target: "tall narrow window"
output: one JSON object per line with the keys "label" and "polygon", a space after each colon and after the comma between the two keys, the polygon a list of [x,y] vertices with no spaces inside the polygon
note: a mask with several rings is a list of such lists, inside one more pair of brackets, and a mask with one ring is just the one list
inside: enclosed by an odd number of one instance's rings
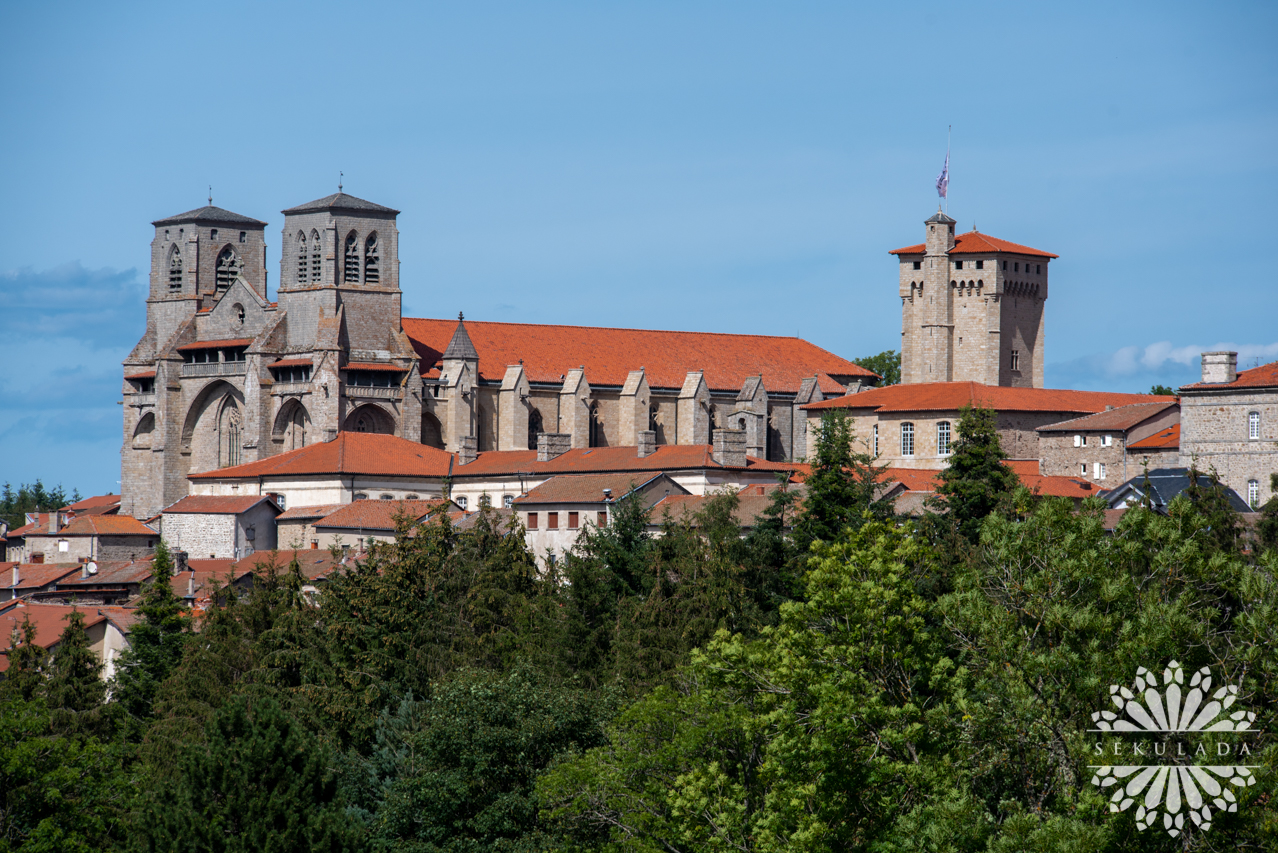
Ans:
{"label": "tall narrow window", "polygon": [[297,284],[302,285],[307,283],[309,279],[309,256],[306,235],[300,232],[297,236]]}
{"label": "tall narrow window", "polygon": [[1019,364],[1019,356],[1020,354],[1018,350],[1012,350],[1010,357],[1010,370],[1016,371],[1020,369]]}
{"label": "tall narrow window", "polygon": [[357,233],[352,230],[346,238],[344,248],[344,269],[343,280],[348,283],[359,283],[359,243]]}
{"label": "tall narrow window", "polygon": [[241,271],[241,261],[237,254],[228,246],[217,256],[215,273],[216,283],[216,292],[221,293],[226,292],[239,276]]}
{"label": "tall narrow window", "polygon": [[942,456],[951,454],[951,424],[947,421],[942,421],[937,423],[937,453]]}
{"label": "tall narrow window", "polygon": [[914,427],[913,423],[907,422],[901,423],[901,455],[905,457],[912,457],[914,454]]}
{"label": "tall narrow window", "polygon": [[182,256],[176,245],[170,250],[168,281],[170,292],[179,292],[182,288],[182,277],[183,273]]}
{"label": "tall narrow window", "polygon": [[365,240],[364,255],[364,282],[368,284],[376,284],[380,282],[379,251],[378,233],[374,232]]}
{"label": "tall narrow window", "polygon": [[1254,510],[1259,508],[1260,504],[1259,494],[1260,492],[1260,485],[1259,481],[1255,479],[1250,479],[1247,485],[1247,501],[1249,506]]}
{"label": "tall narrow window", "polygon": [[319,283],[322,279],[322,243],[319,235],[317,231],[313,230],[311,236],[311,253],[310,278],[313,283]]}
{"label": "tall narrow window", "polygon": [[544,432],[543,419],[541,413],[536,409],[531,409],[529,413],[528,422],[528,449],[533,450],[537,449],[538,440],[538,436]]}
{"label": "tall narrow window", "polygon": [[874,423],[872,434],[872,452],[874,457],[877,458],[880,452],[879,441],[879,425]]}
{"label": "tall narrow window", "polygon": [[1260,413],[1252,411],[1248,415],[1248,438],[1251,440],[1258,440],[1260,437]]}

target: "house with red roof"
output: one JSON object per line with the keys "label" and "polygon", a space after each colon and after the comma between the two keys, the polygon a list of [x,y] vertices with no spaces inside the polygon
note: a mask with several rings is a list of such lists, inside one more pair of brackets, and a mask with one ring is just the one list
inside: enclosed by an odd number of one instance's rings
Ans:
{"label": "house with red roof", "polygon": [[91,514],[78,517],[68,511],[57,511],[41,515],[45,522],[24,528],[25,548],[30,562],[69,562],[123,560],[132,560],[147,556],[153,551],[160,538],[153,528],[129,516],[110,514]]}
{"label": "house with red roof", "polygon": [[260,550],[269,551],[276,548],[277,540],[275,518],[281,511],[276,501],[268,495],[221,496],[216,495],[191,495],[164,509],[158,525],[168,547],[173,551],[210,559],[242,559]]}
{"label": "house with red roof", "polygon": [[1040,473],[1057,476],[1075,476],[1112,487],[1144,469],[1164,467],[1164,462],[1176,463],[1178,448],[1180,406],[1176,401],[1158,400],[1113,407],[1100,412],[1037,428],[1039,439]]}
{"label": "house with red roof", "polygon": [[21,637],[28,622],[35,630],[34,643],[50,653],[56,649],[71,613],[77,611],[82,614],[90,648],[103,666],[99,674],[103,680],[109,680],[114,675],[115,663],[123,651],[129,647],[128,635],[138,618],[134,611],[124,608],[49,604],[19,599],[6,605],[0,605],[0,674],[6,672],[10,663],[9,655],[15,633]]}
{"label": "house with red roof", "polygon": [[397,522],[401,520],[410,527],[435,519],[442,513],[456,519],[462,516],[455,504],[445,500],[388,500],[368,499],[342,505],[321,507],[322,515],[310,518],[311,509],[295,510],[285,522],[277,521],[281,541],[290,547],[317,549],[364,550],[373,542],[389,542],[395,539]]}
{"label": "house with red roof", "polygon": [[1215,471],[1223,483],[1233,489],[1253,508],[1258,508],[1275,495],[1270,477],[1278,471],[1278,362],[1238,370],[1238,352],[1204,352],[1201,357],[1201,380],[1178,389],[1181,401],[1181,431],[1179,445],[1179,466],[1187,468],[1196,465],[1201,471]]}

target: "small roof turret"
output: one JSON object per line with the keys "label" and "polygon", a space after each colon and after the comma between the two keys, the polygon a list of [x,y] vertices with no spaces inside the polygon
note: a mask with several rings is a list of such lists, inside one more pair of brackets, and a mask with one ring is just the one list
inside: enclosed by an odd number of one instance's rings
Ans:
{"label": "small roof turret", "polygon": [[381,213],[397,215],[400,211],[355,197],[340,191],[323,198],[290,208],[281,212],[286,215],[333,210],[355,211],[365,213]]}
{"label": "small roof turret", "polygon": [[953,225],[957,224],[957,221],[946,214],[940,209],[938,209],[937,213],[925,221],[925,224],[938,224]]}
{"label": "small roof turret", "polygon": [[458,325],[441,359],[479,360],[479,355],[464,325],[464,314],[459,312]]}
{"label": "small roof turret", "polygon": [[265,227],[265,222],[210,205],[206,206],[180,214],[153,221],[153,226],[159,226],[193,222],[210,222],[243,225],[248,225]]}

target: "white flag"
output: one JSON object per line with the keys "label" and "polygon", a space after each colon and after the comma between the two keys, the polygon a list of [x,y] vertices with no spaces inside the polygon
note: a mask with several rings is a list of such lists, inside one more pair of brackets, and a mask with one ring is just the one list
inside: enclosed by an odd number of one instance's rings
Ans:
{"label": "white flag", "polygon": [[948,169],[949,151],[947,150],[944,167],[936,181],[936,187],[939,197],[943,198],[947,198],[947,192],[949,180]]}

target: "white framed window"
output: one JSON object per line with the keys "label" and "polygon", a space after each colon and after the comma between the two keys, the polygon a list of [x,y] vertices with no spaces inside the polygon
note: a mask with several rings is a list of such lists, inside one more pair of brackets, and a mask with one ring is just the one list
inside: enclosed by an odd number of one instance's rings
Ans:
{"label": "white framed window", "polygon": [[1096,475],[1095,479],[1100,480],[1106,479],[1107,468],[1106,463],[1101,462],[1096,464]]}
{"label": "white framed window", "polygon": [[901,455],[904,457],[912,457],[914,454],[914,425],[910,422],[903,422],[900,427]]}
{"label": "white framed window", "polygon": [[1248,438],[1251,440],[1258,440],[1260,437],[1260,412],[1253,411],[1248,414]]}
{"label": "white framed window", "polygon": [[1073,447],[1082,447],[1082,436],[1076,434],[1073,438]]}
{"label": "white framed window", "polygon": [[1259,508],[1260,502],[1259,498],[1260,488],[1260,482],[1256,479],[1250,479],[1247,484],[1247,501],[1249,506],[1254,510]]}
{"label": "white framed window", "polygon": [[872,438],[873,446],[872,450],[873,456],[878,457],[880,452],[879,447],[879,428],[878,424],[873,425]]}
{"label": "white framed window", "polygon": [[512,508],[513,504],[513,495],[508,494],[503,496],[503,507],[508,509]]}
{"label": "white framed window", "polygon": [[1086,477],[1088,473],[1088,464],[1084,462],[1080,464],[1080,476]]}
{"label": "white framed window", "polygon": [[467,510],[468,506],[468,498],[465,496],[458,496],[453,499],[454,501],[461,510]]}
{"label": "white framed window", "polygon": [[1101,444],[1102,447],[1107,447],[1112,446],[1112,435],[1107,435],[1103,436],[1102,435]]}
{"label": "white framed window", "polygon": [[942,456],[951,454],[951,424],[947,421],[942,421],[937,423],[937,453]]}
{"label": "white framed window", "polygon": [[58,541],[57,546],[59,552],[67,552],[69,549],[69,544],[68,540],[63,539]]}

